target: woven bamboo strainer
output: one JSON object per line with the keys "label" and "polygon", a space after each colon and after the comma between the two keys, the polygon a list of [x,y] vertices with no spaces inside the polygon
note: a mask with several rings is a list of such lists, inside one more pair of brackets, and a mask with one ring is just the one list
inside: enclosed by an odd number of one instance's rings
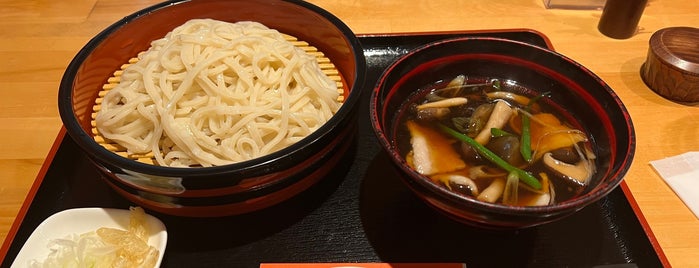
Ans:
{"label": "woven bamboo strainer", "polygon": [[[156,164],[153,153],[143,154],[131,154],[127,152],[126,148],[102,136],[96,127],[95,117],[97,113],[101,108],[101,104],[105,94],[119,84],[121,75],[128,66],[137,62],[138,58],[134,57],[124,64],[109,78],[100,91],[93,107],[92,120],[91,119],[92,132],[95,141],[106,149],[118,155],[144,163],[149,164]],[[285,39],[293,44],[297,47],[302,49],[309,54],[316,57],[322,71],[327,75],[336,83],[339,93],[338,102],[344,102],[344,87],[339,72],[331,61],[320,51],[315,47],[304,41],[299,40],[295,37],[284,34]]]}

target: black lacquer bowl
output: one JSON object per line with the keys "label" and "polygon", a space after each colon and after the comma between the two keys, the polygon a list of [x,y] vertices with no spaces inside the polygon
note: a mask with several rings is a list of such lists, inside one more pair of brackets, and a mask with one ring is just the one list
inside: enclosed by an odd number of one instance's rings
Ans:
{"label": "black lacquer bowl", "polygon": [[[611,88],[592,72],[567,57],[547,49],[515,41],[485,37],[466,37],[435,42],[416,49],[403,56],[386,69],[377,83],[370,99],[370,114],[373,127],[382,147],[389,155],[407,186],[424,201],[436,209],[457,220],[470,225],[491,228],[519,228],[533,226],[553,221],[573,213],[609,194],[622,180],[632,161],[635,149],[635,134],[631,118],[623,104]],[[483,202],[453,192],[439,186],[410,167],[404,157],[407,152],[401,152],[396,141],[399,125],[397,121],[404,103],[418,88],[438,81],[451,79],[460,74],[472,77],[488,77],[514,81],[525,88],[551,92],[551,101],[576,118],[584,132],[589,133],[593,149],[597,156],[597,171],[584,192],[576,197],[556,204],[544,206],[510,206]]]}
{"label": "black lacquer bowl", "polygon": [[[102,172],[105,180],[114,190],[133,202],[152,210],[171,215],[201,217],[233,215],[257,210],[279,203],[313,185],[331,170],[351,145],[348,141],[356,135],[357,106],[366,72],[366,65],[361,45],[352,31],[339,19],[325,10],[306,2],[293,0],[242,0],[238,1],[217,0],[166,1],[128,16],[108,27],[91,40],[79,51],[66,70],[60,85],[59,96],[59,111],[67,132]],[[149,47],[151,41],[162,38],[167,32],[193,18],[208,18],[231,22],[242,21],[255,21],[306,42],[329,58],[339,73],[344,87],[345,100],[338,112],[322,127],[296,144],[266,156],[244,162],[222,166],[199,168],[172,168],[141,163],[115,154],[94,141],[91,123],[92,108],[100,90],[110,76],[131,58]]]}

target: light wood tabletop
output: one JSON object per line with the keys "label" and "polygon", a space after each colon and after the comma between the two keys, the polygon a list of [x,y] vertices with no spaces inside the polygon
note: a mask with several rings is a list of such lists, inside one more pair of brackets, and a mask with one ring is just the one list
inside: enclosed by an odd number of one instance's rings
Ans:
{"label": "light wood tabletop", "polygon": [[[656,240],[672,266],[677,267],[699,266],[699,220],[652,169],[648,162],[690,151],[699,151],[699,107],[674,103],[657,95],[646,86],[639,75],[639,70],[647,55],[649,38],[653,32],[666,27],[677,26],[699,27],[699,1],[649,1],[639,24],[639,32],[628,40],[609,39],[596,29],[602,12],[598,10],[578,10],[546,9],[541,0],[510,0],[506,1],[452,0],[356,0],[352,1],[316,0],[311,2],[340,17],[356,34],[451,31],[522,28],[534,29],[547,36],[556,50],[589,68],[613,88],[629,110],[636,130],[637,148],[634,160],[625,180]],[[5,239],[61,127],[57,106],[58,85],[65,68],[76,53],[91,37],[126,15],[159,2],[155,0],[74,0],[52,1],[26,0],[0,0],[0,61],[5,63],[0,66],[0,239]]]}

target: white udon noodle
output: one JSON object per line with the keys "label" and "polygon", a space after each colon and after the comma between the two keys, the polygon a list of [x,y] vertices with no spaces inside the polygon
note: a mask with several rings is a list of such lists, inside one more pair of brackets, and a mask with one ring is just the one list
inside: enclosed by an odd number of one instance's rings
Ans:
{"label": "white udon noodle", "polygon": [[152,42],[150,48],[139,56],[139,60],[125,69],[118,85],[107,93],[95,118],[96,127],[104,137],[125,147],[128,154],[145,154],[152,152],[158,165],[180,167],[224,165],[260,157],[294,144],[322,126],[340,107],[337,86],[320,68],[315,57],[296,47],[278,32],[259,23],[247,21],[232,23],[208,19],[193,19],[176,28],[161,39]]}

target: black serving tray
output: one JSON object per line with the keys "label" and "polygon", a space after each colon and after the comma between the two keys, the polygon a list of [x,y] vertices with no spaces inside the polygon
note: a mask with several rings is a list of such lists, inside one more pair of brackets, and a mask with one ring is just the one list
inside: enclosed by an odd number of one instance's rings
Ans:
{"label": "black serving tray", "polygon": [[[381,34],[359,36],[369,68],[360,109],[358,134],[353,146],[340,165],[328,177],[299,195],[276,206],[244,215],[216,218],[183,218],[149,212],[162,220],[167,227],[169,239],[162,267],[258,267],[261,262],[449,262],[465,263],[469,268],[482,267],[591,267],[622,263],[624,267],[661,267],[667,262],[641,215],[636,213],[634,201],[623,184],[606,197],[575,214],[557,222],[522,230],[498,231],[477,229],[455,222],[432,210],[409,191],[398,179],[387,156],[381,151],[370,125],[368,114],[368,96],[381,72],[395,59],[409,50],[431,41],[458,36],[492,36],[521,41],[553,49],[544,35],[532,30],[504,30],[500,31]],[[62,130],[2,249],[5,254],[2,267],[9,266],[33,230],[47,217],[62,210],[79,207],[103,207],[126,208],[132,204],[112,191],[100,178],[98,172],[70,138]]]}

